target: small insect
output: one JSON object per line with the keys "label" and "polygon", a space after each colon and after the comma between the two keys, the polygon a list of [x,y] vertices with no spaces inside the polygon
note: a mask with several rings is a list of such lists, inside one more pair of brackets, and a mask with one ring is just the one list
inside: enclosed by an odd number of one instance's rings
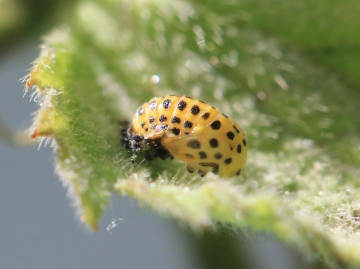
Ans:
{"label": "small insect", "polygon": [[202,176],[206,175],[210,171],[222,177],[229,177],[240,175],[245,165],[247,153],[247,142],[242,128],[231,119],[216,108],[203,102],[187,96],[180,96],[171,95],[163,97],[156,97],[145,103],[137,110],[128,128],[122,131],[122,141],[126,148],[131,149],[134,153],[142,151],[146,153],[148,159],[159,157],[163,159],[176,157],[179,160],[187,163],[187,170],[191,173],[197,171]]}

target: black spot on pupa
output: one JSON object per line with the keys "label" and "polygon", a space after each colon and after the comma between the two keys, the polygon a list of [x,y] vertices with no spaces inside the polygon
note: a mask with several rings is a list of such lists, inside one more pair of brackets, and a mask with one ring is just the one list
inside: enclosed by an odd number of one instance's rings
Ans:
{"label": "black spot on pupa", "polygon": [[160,115],[159,120],[161,122],[165,122],[167,119],[167,117],[163,115]]}
{"label": "black spot on pupa", "polygon": [[228,116],[223,113],[223,116],[226,118],[228,118]]}
{"label": "black spot on pupa", "polygon": [[203,151],[201,151],[197,154],[199,154],[200,159],[206,159],[207,158],[207,154]]}
{"label": "black spot on pupa", "polygon": [[218,175],[219,171],[219,165],[215,166],[217,167],[213,167],[212,172],[213,173],[216,175]]}
{"label": "black spot on pupa", "polygon": [[148,128],[145,128],[145,132],[148,132]]}
{"label": "black spot on pupa", "polygon": [[143,113],[143,108],[141,107],[137,112],[137,116],[141,116]]}
{"label": "black spot on pupa", "polygon": [[237,171],[236,174],[238,176],[240,176],[241,172],[241,169]]}
{"label": "black spot on pupa", "polygon": [[215,159],[219,159],[217,160],[222,159],[223,155],[220,153],[215,153],[214,155]]}
{"label": "black spot on pupa", "polygon": [[217,163],[209,162],[199,162],[199,165],[205,167],[216,167],[219,165]]}
{"label": "black spot on pupa", "polygon": [[226,134],[229,139],[232,140],[233,140],[235,136],[234,133],[230,131],[231,132],[227,132],[227,134]]}
{"label": "black spot on pupa", "polygon": [[192,154],[186,153],[185,152],[184,156],[189,159],[193,159],[194,157]]}
{"label": "black spot on pupa", "polygon": [[193,173],[195,170],[192,166],[188,165],[187,166],[187,170],[189,173]]}
{"label": "black spot on pupa", "polygon": [[191,113],[194,115],[196,115],[200,112],[200,108],[196,105],[194,105],[191,109]]}
{"label": "black spot on pupa", "polygon": [[241,153],[242,149],[241,145],[239,143],[237,147],[237,152],[240,153]]}
{"label": "black spot on pupa", "polygon": [[210,126],[213,130],[217,130],[220,129],[221,125],[221,122],[217,120],[213,122],[210,124]]}
{"label": "black spot on pupa", "polygon": [[151,129],[155,130],[157,126],[157,124],[153,124],[152,126],[151,124]]}
{"label": "black spot on pupa", "polygon": [[247,144],[246,139],[242,139],[244,140],[242,142],[245,147]]}
{"label": "black spot on pupa", "polygon": [[185,129],[186,128],[192,128],[193,124],[193,123],[189,121],[185,121],[183,125]]}
{"label": "black spot on pupa", "polygon": [[190,132],[186,132],[183,134],[187,135],[190,135]]}
{"label": "black spot on pupa", "polygon": [[205,121],[206,120],[210,117],[210,113],[208,112],[204,114],[203,113],[202,117]]}
{"label": "black spot on pupa", "polygon": [[149,106],[150,110],[155,110],[155,109],[157,105],[156,101],[151,101],[153,102],[149,103]]}
{"label": "black spot on pupa", "polygon": [[229,159],[225,159],[224,163],[227,164],[231,164],[232,160],[232,158],[227,158]]}
{"label": "black spot on pupa", "polygon": [[166,110],[167,109],[171,106],[171,100],[167,99],[166,98],[163,102],[163,106]]}
{"label": "black spot on pupa", "polygon": [[155,120],[156,119],[152,116],[150,117],[149,118],[149,123],[153,123]]}
{"label": "black spot on pupa", "polygon": [[143,128],[144,127],[146,123],[145,122],[141,122],[141,127]]}
{"label": "black spot on pupa", "polygon": [[210,146],[213,148],[217,148],[219,143],[218,144],[218,140],[216,138],[212,138],[209,142]]}
{"label": "black spot on pupa", "polygon": [[188,147],[195,149],[200,149],[201,145],[199,140],[190,140],[187,144]]}
{"label": "black spot on pupa", "polygon": [[233,126],[233,127],[236,132],[236,133],[240,133],[240,130],[235,126]]}
{"label": "black spot on pupa", "polygon": [[172,128],[171,130],[173,134],[178,135],[180,134],[180,129],[176,128]]}
{"label": "black spot on pupa", "polygon": [[175,116],[171,118],[171,123],[174,124],[179,124],[181,122],[180,118],[179,118]]}
{"label": "black spot on pupa", "polygon": [[166,131],[168,129],[168,125],[167,124],[163,124],[160,126],[161,130]]}
{"label": "black spot on pupa", "polygon": [[186,108],[187,103],[183,100],[181,101],[177,104],[177,108],[182,111],[183,110]]}

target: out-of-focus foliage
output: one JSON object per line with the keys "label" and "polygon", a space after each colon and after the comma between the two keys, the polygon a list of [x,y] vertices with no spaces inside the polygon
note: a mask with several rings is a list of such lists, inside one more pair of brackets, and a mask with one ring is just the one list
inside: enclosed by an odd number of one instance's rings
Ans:
{"label": "out-of-focus foliage", "polygon": [[360,39],[358,32],[358,27],[360,23],[360,19],[358,15],[360,11],[360,2],[355,0],[346,1],[326,0],[313,1],[309,0],[296,1],[266,0],[255,1],[246,0],[242,2],[244,22],[247,26],[257,30],[261,29],[268,34],[274,35],[284,41],[289,43],[306,52],[315,60],[321,62],[340,75],[350,83],[355,83],[359,88],[360,82],[360,55],[359,51]]}
{"label": "out-of-focus foliage", "polygon": [[21,42],[26,37],[36,35],[36,38],[50,30],[55,23],[63,23],[67,21],[71,15],[69,12],[75,2],[70,0],[58,1],[36,0],[0,0],[0,53],[5,53],[7,48],[17,42]]}

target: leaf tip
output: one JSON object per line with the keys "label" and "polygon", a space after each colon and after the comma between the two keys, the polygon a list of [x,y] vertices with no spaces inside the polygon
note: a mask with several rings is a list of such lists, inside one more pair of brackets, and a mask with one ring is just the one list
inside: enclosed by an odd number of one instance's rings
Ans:
{"label": "leaf tip", "polygon": [[95,233],[99,231],[99,227],[96,221],[91,221],[91,218],[87,218],[85,215],[81,215],[83,216],[80,216],[80,221],[83,223],[87,224],[88,227]]}

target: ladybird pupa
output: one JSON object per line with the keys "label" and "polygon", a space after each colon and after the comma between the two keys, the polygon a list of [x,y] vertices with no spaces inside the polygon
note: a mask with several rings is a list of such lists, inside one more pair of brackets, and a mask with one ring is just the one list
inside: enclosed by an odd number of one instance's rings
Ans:
{"label": "ladybird pupa", "polygon": [[179,160],[187,163],[187,170],[191,173],[197,171],[202,176],[206,175],[210,171],[222,177],[231,177],[240,175],[245,165],[247,153],[247,144],[244,132],[241,127],[230,118],[214,107],[202,101],[196,100],[187,96],[180,96],[171,95],[163,97],[156,97],[145,103],[137,110],[127,130],[123,132],[123,141],[126,147],[134,151],[144,151],[148,153],[149,158],[159,157],[163,159],[170,157],[174,157]]}

